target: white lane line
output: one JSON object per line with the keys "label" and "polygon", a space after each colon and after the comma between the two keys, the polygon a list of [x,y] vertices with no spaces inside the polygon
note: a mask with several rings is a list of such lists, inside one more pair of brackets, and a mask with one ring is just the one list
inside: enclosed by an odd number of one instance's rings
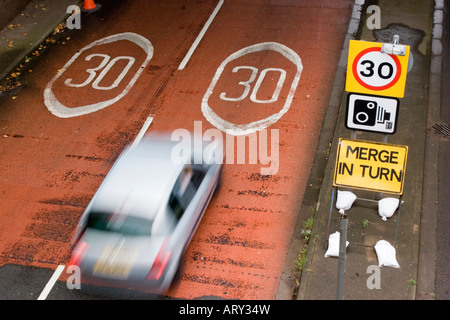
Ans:
{"label": "white lane line", "polygon": [[207,30],[217,14],[221,7],[224,2],[224,0],[220,0],[215,9],[212,13],[204,26],[196,39],[192,45],[190,49],[181,63],[178,68],[178,70],[182,70],[185,67],[189,60],[199,43],[202,39]]}
{"label": "white lane line", "polygon": [[56,282],[63,271],[65,267],[65,265],[59,265],[46,285],[40,295],[37,300],[45,300]]}
{"label": "white lane line", "polygon": [[135,139],[130,147],[130,149],[135,148],[139,143],[142,139],[147,130],[151,124],[153,120],[153,117],[149,116],[146,120]]}

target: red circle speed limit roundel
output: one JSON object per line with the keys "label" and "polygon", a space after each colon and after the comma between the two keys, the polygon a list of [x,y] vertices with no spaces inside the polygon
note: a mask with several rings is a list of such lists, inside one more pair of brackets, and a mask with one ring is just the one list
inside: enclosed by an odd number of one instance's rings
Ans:
{"label": "red circle speed limit roundel", "polygon": [[370,47],[360,52],[354,59],[352,67],[352,72],[355,79],[361,86],[369,90],[379,91],[389,89],[397,83],[401,74],[401,64],[397,56],[386,54],[381,52],[379,47]]}

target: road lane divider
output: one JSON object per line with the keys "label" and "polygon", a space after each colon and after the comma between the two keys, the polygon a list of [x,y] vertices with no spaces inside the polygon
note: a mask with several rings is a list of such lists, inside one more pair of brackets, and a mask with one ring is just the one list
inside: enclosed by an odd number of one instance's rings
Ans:
{"label": "road lane divider", "polygon": [[153,121],[153,117],[149,116],[144,123],[135,139],[132,144],[130,148],[131,149],[132,149],[137,146],[142,139],[152,122]]}
{"label": "road lane divider", "polygon": [[216,7],[205,24],[201,31],[192,45],[185,57],[180,64],[178,68],[178,70],[183,70],[186,65],[190,59],[192,55],[208,29],[215,17],[219,11],[224,2],[224,0],[220,0]]}
{"label": "road lane divider", "polygon": [[51,290],[63,271],[65,267],[65,265],[59,265],[48,282],[39,296],[37,300],[46,300],[47,297]]}

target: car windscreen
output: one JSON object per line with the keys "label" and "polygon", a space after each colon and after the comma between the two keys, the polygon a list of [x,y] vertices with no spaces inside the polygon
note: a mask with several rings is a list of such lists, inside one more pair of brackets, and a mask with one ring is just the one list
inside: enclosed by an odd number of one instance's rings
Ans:
{"label": "car windscreen", "polygon": [[123,215],[112,213],[97,212],[93,212],[89,214],[86,227],[102,231],[106,231],[120,233],[124,235],[131,236],[151,236],[151,229],[153,221],[144,218],[128,215]]}

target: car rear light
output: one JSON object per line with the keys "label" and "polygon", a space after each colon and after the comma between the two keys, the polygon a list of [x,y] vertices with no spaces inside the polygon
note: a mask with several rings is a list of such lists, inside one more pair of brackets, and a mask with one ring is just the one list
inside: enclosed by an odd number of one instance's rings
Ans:
{"label": "car rear light", "polygon": [[167,242],[167,238],[163,243],[159,252],[156,258],[148,275],[147,279],[150,280],[159,280],[162,275],[167,264],[170,258],[172,252],[170,251],[165,252],[165,247]]}
{"label": "car rear light", "polygon": [[80,266],[81,263],[90,245],[87,243],[83,241],[81,241],[75,249],[70,260],[68,264],[69,266],[74,265]]}

